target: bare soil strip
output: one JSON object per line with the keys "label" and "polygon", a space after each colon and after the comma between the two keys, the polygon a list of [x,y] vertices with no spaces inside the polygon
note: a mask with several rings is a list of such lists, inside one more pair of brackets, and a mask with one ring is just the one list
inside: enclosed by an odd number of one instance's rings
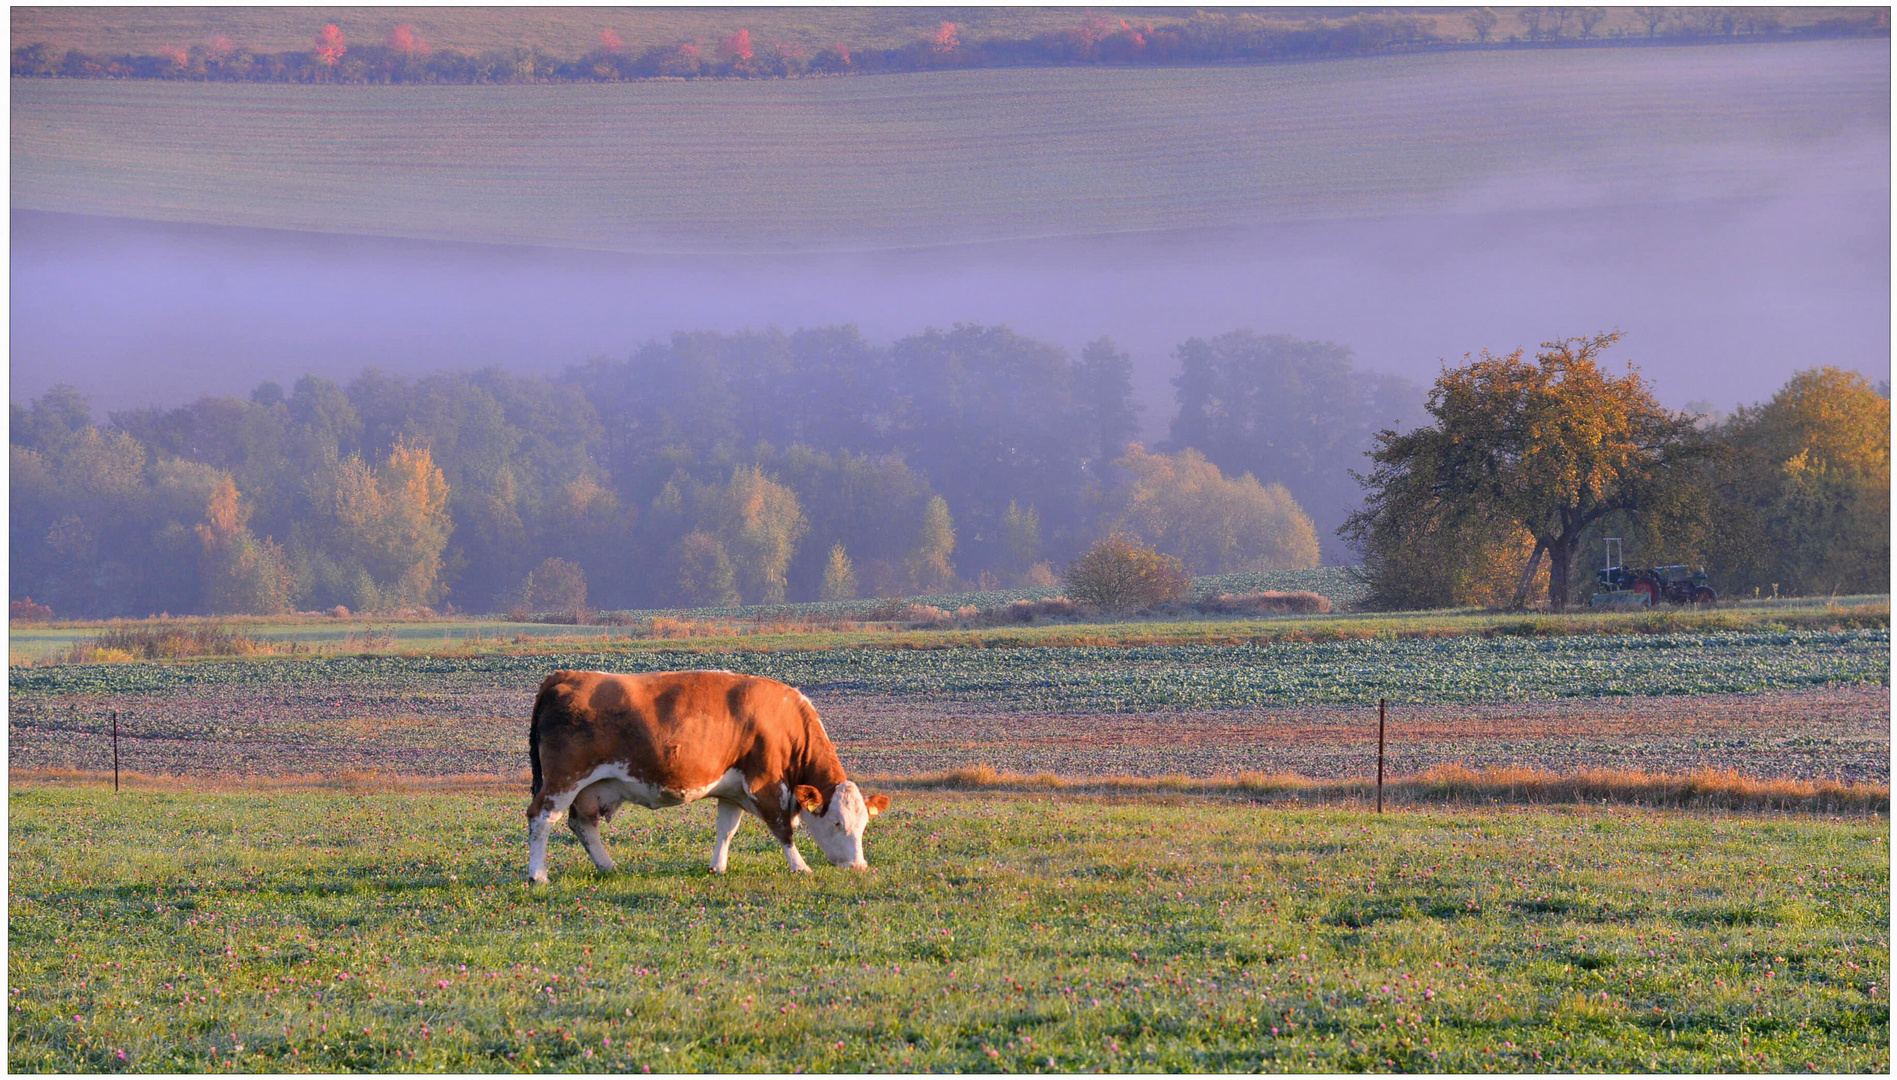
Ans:
{"label": "bare soil strip", "polygon": [[[356,774],[421,778],[518,777],[525,768],[529,691],[392,698],[340,686],[318,695],[209,687],[188,697],[99,696],[58,708],[13,710],[9,723],[11,775],[111,772],[110,710],[121,713],[121,765],[124,772],[196,778],[314,778],[329,783]],[[1386,765],[1389,775],[1418,775],[1443,766],[1531,770],[1564,775],[1599,769],[1656,774],[1731,772],[1748,777],[1884,785],[1890,781],[1890,691],[1883,687],[1848,687],[1757,694],[1575,700],[1524,704],[1406,707],[1390,711]],[[1339,780],[1375,774],[1375,710],[1329,706],[1202,712],[1089,715],[971,713],[959,707],[864,695],[819,700],[826,724],[854,773],[913,777],[979,766],[1028,775],[1210,778],[1251,774]]]}

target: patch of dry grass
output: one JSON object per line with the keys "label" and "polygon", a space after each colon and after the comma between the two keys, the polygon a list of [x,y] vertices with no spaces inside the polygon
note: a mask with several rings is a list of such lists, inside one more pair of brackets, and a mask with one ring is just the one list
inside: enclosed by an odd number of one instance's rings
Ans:
{"label": "patch of dry grass", "polygon": [[[1388,805],[1623,805],[1666,809],[1793,812],[1827,814],[1889,814],[1889,785],[1745,776],[1735,771],[1702,770],[1680,773],[1652,773],[1634,770],[1590,769],[1561,773],[1516,767],[1469,768],[1447,763],[1414,775],[1386,779],[1383,798]],[[1203,778],[1177,774],[1155,777],[1119,776],[1065,777],[1048,772],[1018,774],[979,764],[926,774],[858,774],[860,784],[901,790],[1139,796],[1176,795],[1300,802],[1367,802],[1376,799],[1375,781],[1365,778],[1317,779],[1290,773],[1244,773]],[[531,775],[525,769],[516,774],[466,774],[427,776],[369,771],[248,776],[216,776],[122,772],[121,786],[140,790],[404,792],[408,791],[529,792]],[[9,779],[16,784],[90,786],[111,783],[110,772],[58,768],[15,770]]]}
{"label": "patch of dry grass", "polygon": [[[1677,809],[1867,814],[1889,813],[1889,785],[1749,777],[1734,771],[1699,770],[1685,773],[1652,773],[1631,770],[1587,769],[1567,774],[1508,767],[1475,769],[1448,763],[1411,776],[1385,779],[1385,804],[1615,804]],[[1357,802],[1376,799],[1376,784],[1371,778],[1317,779],[1291,774],[1244,773],[1205,778],[1176,775],[1156,777],[1062,777],[1049,773],[1028,774],[999,771],[988,765],[974,765],[931,774],[858,777],[862,783],[902,789],[1010,792],[1060,791],[1081,794],[1180,794],[1280,800]]]}

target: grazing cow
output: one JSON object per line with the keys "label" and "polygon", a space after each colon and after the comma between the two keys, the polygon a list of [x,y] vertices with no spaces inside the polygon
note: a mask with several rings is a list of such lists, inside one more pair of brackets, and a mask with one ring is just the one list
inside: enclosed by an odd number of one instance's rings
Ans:
{"label": "grazing cow", "polygon": [[656,809],[711,797],[719,801],[711,871],[724,873],[730,840],[746,810],[760,818],[779,842],[792,871],[810,872],[792,841],[801,819],[832,864],[864,869],[862,838],[868,819],[889,806],[886,795],[864,796],[847,777],[814,707],[798,690],[777,681],[722,671],[675,672],[633,675],[560,670],[543,680],[533,710],[529,744],[534,794],[528,811],[531,882],[547,881],[547,848],[552,822],[562,813],[600,871],[615,869],[598,830],[625,801]]}

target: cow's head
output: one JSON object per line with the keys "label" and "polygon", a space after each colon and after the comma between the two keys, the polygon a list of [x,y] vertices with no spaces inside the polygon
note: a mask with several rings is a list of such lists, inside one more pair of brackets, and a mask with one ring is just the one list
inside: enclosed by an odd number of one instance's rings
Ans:
{"label": "cow's head", "polygon": [[806,830],[833,864],[858,869],[866,869],[862,841],[868,820],[888,807],[890,799],[880,793],[865,797],[854,783],[846,780],[836,786],[826,807],[820,790],[808,785],[798,785],[793,793],[803,812],[802,817]]}

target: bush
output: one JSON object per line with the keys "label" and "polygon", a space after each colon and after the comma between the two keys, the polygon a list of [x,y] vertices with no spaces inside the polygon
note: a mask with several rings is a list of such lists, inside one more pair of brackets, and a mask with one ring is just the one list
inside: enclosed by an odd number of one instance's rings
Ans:
{"label": "bush", "polygon": [[1071,599],[1078,603],[1110,610],[1134,610],[1178,599],[1186,594],[1191,582],[1179,560],[1159,553],[1124,535],[1116,534],[1099,541],[1067,569],[1064,580]]}
{"label": "bush", "polygon": [[1078,612],[1077,606],[1066,597],[1054,597],[1038,600],[1016,600],[1002,608],[989,613],[989,619],[999,623],[1032,623],[1036,617],[1074,617]]}
{"label": "bush", "polygon": [[1200,612],[1216,614],[1256,614],[1329,613],[1332,609],[1331,601],[1327,597],[1311,592],[1260,591],[1242,594],[1224,594],[1199,600],[1192,606]]}
{"label": "bush", "polygon": [[11,602],[9,607],[10,621],[19,622],[41,622],[50,621],[53,617],[53,610],[47,605],[39,603],[27,596]]}
{"label": "bush", "polygon": [[106,662],[124,659],[162,659],[212,655],[244,655],[259,651],[255,640],[224,625],[209,623],[159,623],[146,624],[114,623],[95,638],[75,644],[69,657],[69,662]]}
{"label": "bush", "polygon": [[905,606],[899,616],[900,620],[906,623],[912,628],[939,628],[951,624],[955,617],[940,607],[912,603]]}

